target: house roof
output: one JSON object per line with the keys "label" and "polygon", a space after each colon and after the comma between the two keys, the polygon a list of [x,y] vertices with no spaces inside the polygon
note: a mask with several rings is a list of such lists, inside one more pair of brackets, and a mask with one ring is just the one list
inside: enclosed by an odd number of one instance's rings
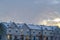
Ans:
{"label": "house roof", "polygon": [[3,25],[8,28],[10,25],[10,23],[4,22],[2,22]]}
{"label": "house roof", "polygon": [[14,27],[12,26],[17,27],[17,25],[13,22],[8,22],[10,23],[6,22],[1,22],[4,26],[8,28],[9,27]]}
{"label": "house roof", "polygon": [[48,26],[42,25],[44,26],[38,25],[28,24],[28,26],[30,29],[34,29],[43,30],[54,30],[58,28],[55,26]]}
{"label": "house roof", "polygon": [[40,30],[42,28],[39,28],[39,25],[28,24],[28,27],[31,29],[35,29]]}
{"label": "house roof", "polygon": [[[30,24],[26,24],[29,29],[33,29],[42,30],[54,30],[58,28],[55,26],[51,26],[39,25]],[[11,24],[17,25],[17,28],[22,28],[24,24],[25,23],[12,23],[2,22],[5,26],[5,27],[9,28],[7,27],[11,26]]]}
{"label": "house roof", "polygon": [[58,27],[55,26],[41,26],[43,30],[54,30]]}
{"label": "house roof", "polygon": [[17,27],[19,28],[22,28],[23,24],[17,23]]}

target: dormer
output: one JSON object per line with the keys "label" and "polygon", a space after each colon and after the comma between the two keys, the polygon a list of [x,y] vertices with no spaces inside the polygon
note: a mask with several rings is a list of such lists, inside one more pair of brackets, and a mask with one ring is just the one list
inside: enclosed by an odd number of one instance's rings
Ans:
{"label": "dormer", "polygon": [[13,28],[11,29],[17,28],[17,27],[16,23],[12,22],[10,22],[9,28]]}

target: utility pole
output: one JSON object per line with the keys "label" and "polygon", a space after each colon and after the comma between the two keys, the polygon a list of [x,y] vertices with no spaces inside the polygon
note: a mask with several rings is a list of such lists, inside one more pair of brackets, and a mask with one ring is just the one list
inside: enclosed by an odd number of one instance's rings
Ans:
{"label": "utility pole", "polygon": [[31,28],[30,31],[30,40],[31,40],[31,35],[32,37],[31,32]]}
{"label": "utility pole", "polygon": [[43,27],[41,25],[41,29],[42,35],[41,33],[42,36],[42,40],[43,40]]}

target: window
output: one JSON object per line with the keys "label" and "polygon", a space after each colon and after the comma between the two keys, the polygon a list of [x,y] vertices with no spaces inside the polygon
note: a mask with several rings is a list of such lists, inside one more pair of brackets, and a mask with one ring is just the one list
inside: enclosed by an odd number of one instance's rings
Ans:
{"label": "window", "polygon": [[40,32],[39,33],[40,35]]}
{"label": "window", "polygon": [[48,37],[45,39],[48,40]]}
{"label": "window", "polygon": [[17,29],[16,32],[18,32]]}
{"label": "window", "polygon": [[33,30],[33,33],[35,33],[35,30]]}
{"label": "window", "polygon": [[51,36],[51,40],[53,40],[53,36]]}
{"label": "window", "polygon": [[13,27],[8,27],[11,28]]}
{"label": "window", "polygon": [[26,30],[28,34],[29,32],[28,28],[27,30]]}
{"label": "window", "polygon": [[59,33],[59,31],[56,32]]}
{"label": "window", "polygon": [[29,33],[28,30],[27,33]]}
{"label": "window", "polygon": [[0,40],[1,40],[1,36],[2,37],[0,34]]}
{"label": "window", "polygon": [[44,29],[47,30],[47,28]]}
{"label": "window", "polygon": [[52,29],[54,28],[52,27],[51,27]]}
{"label": "window", "polygon": [[9,26],[8,24],[7,26]]}
{"label": "window", "polygon": [[17,36],[14,36],[14,40],[17,40]]}
{"label": "window", "polygon": [[33,33],[35,33],[34,31]]}
{"label": "window", "polygon": [[51,32],[50,34],[52,34]]}
{"label": "window", "polygon": [[11,30],[8,31],[11,32]]}
{"label": "window", "polygon": [[24,40],[24,35],[21,35],[21,38],[19,39]]}
{"label": "window", "polygon": [[34,40],[36,40],[35,35],[33,39]]}
{"label": "window", "polygon": [[7,35],[7,39],[9,40],[12,40],[12,35]]}
{"label": "window", "polygon": [[45,33],[46,35],[46,32]]}
{"label": "window", "polygon": [[19,30],[22,32],[23,32],[23,29]]}
{"label": "window", "polygon": [[18,29],[15,29],[15,32],[18,32]]}

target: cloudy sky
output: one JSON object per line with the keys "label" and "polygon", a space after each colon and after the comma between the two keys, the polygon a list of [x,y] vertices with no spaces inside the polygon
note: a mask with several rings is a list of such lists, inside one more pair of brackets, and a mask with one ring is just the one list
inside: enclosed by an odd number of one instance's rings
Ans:
{"label": "cloudy sky", "polygon": [[0,21],[11,21],[9,20],[13,21],[18,22],[31,23],[38,24],[43,20],[47,19],[60,18],[60,0],[0,0]]}

